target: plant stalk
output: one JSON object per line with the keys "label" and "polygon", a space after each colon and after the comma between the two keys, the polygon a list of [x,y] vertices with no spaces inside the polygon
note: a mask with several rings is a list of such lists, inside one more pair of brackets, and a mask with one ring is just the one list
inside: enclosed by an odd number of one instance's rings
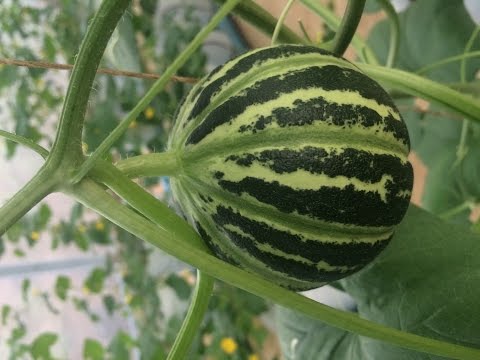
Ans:
{"label": "plant stalk", "polygon": [[97,160],[104,156],[113,145],[122,135],[128,128],[131,122],[136,119],[139,114],[147,107],[157,94],[163,89],[170,79],[177,71],[190,57],[202,43],[203,41],[220,22],[241,0],[227,0],[225,4],[221,7],[208,23],[195,37],[190,43],[166,70],[162,75],[152,86],[144,96],[131,111],[109,135],[102,142],[99,146],[83,164],[79,168],[73,179],[73,183],[79,182],[94,166]]}
{"label": "plant stalk", "polygon": [[333,41],[333,47],[332,52],[338,56],[342,56],[348,47],[355,33],[363,13],[364,7],[366,0],[349,0],[343,17],[340,26],[335,35]]}
{"label": "plant stalk", "polygon": [[91,23],[83,40],[72,71],[55,139],[48,162],[55,164],[54,167],[64,167],[73,168],[83,160],[82,145],[81,139],[85,115],[95,75],[107,44],[115,28],[129,4],[130,0],[104,0]]}
{"label": "plant stalk", "polygon": [[13,225],[45,197],[57,189],[63,179],[53,176],[54,172],[45,163],[34,177],[0,208],[0,237]]}
{"label": "plant stalk", "polygon": [[202,272],[197,270],[197,281],[191,303],[181,328],[177,336],[173,346],[166,360],[186,359],[187,357],[188,351],[202,321],[205,314],[208,309],[208,305],[210,297],[213,291],[214,283],[214,278]]}
{"label": "plant stalk", "polygon": [[171,152],[164,152],[160,153],[154,153],[136,156],[119,161],[115,165],[124,175],[130,178],[134,178],[150,176],[175,176],[179,169],[179,163],[175,153]]}

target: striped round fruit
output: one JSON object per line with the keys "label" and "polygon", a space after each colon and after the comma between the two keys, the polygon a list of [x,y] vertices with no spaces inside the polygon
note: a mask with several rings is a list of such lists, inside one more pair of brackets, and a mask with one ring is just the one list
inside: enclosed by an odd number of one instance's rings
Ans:
{"label": "striped round fruit", "polygon": [[294,290],[307,290],[349,275],[363,267],[386,247],[409,204],[413,180],[412,168],[407,159],[410,145],[406,126],[390,97],[376,82],[362,73],[354,64],[316,47],[292,45],[284,45],[255,50],[238,57],[215,69],[194,87],[180,107],[169,143],[169,150],[176,153],[180,164],[179,174],[172,180],[172,190],[184,213],[216,255],[224,260],[261,275],[275,283]]}

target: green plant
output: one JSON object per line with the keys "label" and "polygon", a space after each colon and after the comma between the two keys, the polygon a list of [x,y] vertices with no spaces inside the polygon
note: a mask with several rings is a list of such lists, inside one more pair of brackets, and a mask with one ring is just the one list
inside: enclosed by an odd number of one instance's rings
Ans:
{"label": "green plant", "polygon": [[[0,209],[0,229],[3,233],[17,222],[37,203],[48,194],[55,191],[64,192],[134,235],[147,241],[199,269],[200,275],[193,303],[170,357],[181,358],[186,352],[192,336],[206,309],[206,299],[212,288],[213,278],[219,279],[336,327],[354,333],[347,336],[342,332],[321,332],[329,341],[343,338],[340,356],[348,353],[359,340],[356,334],[384,341],[385,343],[370,342],[367,350],[370,355],[398,355],[397,348],[385,344],[391,344],[435,355],[463,359],[477,359],[480,355],[478,348],[478,310],[474,305],[479,291],[473,286],[478,279],[478,236],[470,233],[464,227],[447,225],[426,212],[411,206],[391,245],[374,263],[358,274],[348,278],[340,284],[358,300],[360,312],[378,323],[365,320],[353,314],[333,309],[270,283],[263,278],[232,266],[211,255],[200,237],[186,222],[128,177],[170,175],[175,169],[170,155],[162,153],[133,157],[114,164],[104,159],[108,150],[147,106],[223,17],[235,8],[263,29],[273,30],[274,20],[248,1],[228,0],[209,23],[171,64],[160,78],[126,117],[89,156],[83,154],[81,138],[86,107],[96,70],[108,41],[129,2],[105,0],[88,29],[75,63],[60,119],[56,138],[49,151],[18,135],[1,131],[6,138],[30,147],[46,159],[45,164],[31,181]],[[475,158],[465,144],[476,137],[476,124],[480,119],[480,108],[474,98],[447,86],[403,70],[387,68],[378,65],[381,49],[376,52],[358,38],[352,41],[368,63],[357,64],[365,73],[391,89],[412,96],[421,96],[467,119],[463,123],[458,152],[454,156],[454,175],[449,189],[455,190],[447,200],[461,207],[444,209],[432,201],[431,210],[442,212],[444,217],[459,214],[475,202]],[[328,47],[341,54],[353,35],[364,3],[351,1],[337,36]],[[450,301],[444,307],[432,312],[437,302],[430,303],[423,292],[433,288]],[[305,4],[321,15],[335,28],[339,22],[328,11],[314,2],[305,0]],[[56,339],[47,335],[37,341],[33,351],[46,348]],[[395,323],[391,314],[408,300],[407,309]],[[463,66],[462,82],[455,85],[475,92],[475,86],[466,86],[467,72]],[[435,125],[431,119],[427,124],[432,130],[421,135],[433,142]],[[387,311],[378,304],[365,311],[380,295],[389,307]],[[123,206],[106,188],[111,190],[132,207]],[[410,329],[412,334],[378,324],[382,322],[390,326]],[[438,184],[428,191],[442,192],[445,183]],[[293,35],[287,31],[278,31],[278,39]],[[391,46],[388,57],[391,64],[396,47]],[[69,288],[64,281],[59,283],[59,289]],[[384,294],[390,294],[395,299],[387,299]],[[462,246],[450,242],[455,238]],[[23,331],[20,325],[16,337]],[[439,268],[446,272],[438,275]],[[93,279],[89,285],[95,289]],[[407,60],[414,61],[407,53]],[[414,130],[414,138],[420,134]],[[387,33],[380,31],[377,36]],[[406,68],[418,66],[410,64]]]}

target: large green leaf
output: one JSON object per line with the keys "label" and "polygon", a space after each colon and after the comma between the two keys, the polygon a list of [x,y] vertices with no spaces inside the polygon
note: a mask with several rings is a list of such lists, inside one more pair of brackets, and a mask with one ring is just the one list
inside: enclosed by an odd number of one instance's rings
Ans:
{"label": "large green leaf", "polygon": [[[464,53],[465,45],[475,28],[475,24],[471,19],[463,4],[463,0],[423,0],[413,2],[407,10],[399,15],[401,29],[399,55],[395,67],[407,70],[414,71],[424,66],[448,57]],[[387,19],[376,25],[369,37],[368,42],[378,57],[381,63],[385,63],[389,45],[389,25]],[[428,76],[435,80],[446,82],[458,81],[460,72],[460,66],[458,62],[444,66],[431,72]],[[473,59],[468,62],[466,78],[473,79],[475,73],[480,65],[480,59]],[[471,50],[480,50],[480,40],[477,40]]]}
{"label": "large green leaf", "polygon": [[[359,316],[396,328],[429,337],[474,347],[480,348],[480,308],[478,301],[480,297],[480,236],[470,232],[463,226],[449,224],[412,205],[405,219],[399,227],[391,244],[374,262],[358,273],[342,281],[343,288],[356,299]],[[286,310],[280,310],[279,329],[283,349],[287,355],[293,345],[296,347],[295,359],[379,359],[400,360],[441,359],[441,358],[397,348],[381,342],[361,337],[332,328]]]}

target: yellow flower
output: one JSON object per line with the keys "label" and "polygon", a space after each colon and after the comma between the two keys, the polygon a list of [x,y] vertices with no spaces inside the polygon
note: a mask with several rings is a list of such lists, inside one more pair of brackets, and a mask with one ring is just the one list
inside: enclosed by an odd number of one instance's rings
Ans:
{"label": "yellow flower", "polygon": [[101,231],[103,231],[105,227],[104,223],[100,220],[98,220],[97,222],[96,220],[95,226],[96,230]]}
{"label": "yellow flower", "polygon": [[152,107],[147,107],[147,108],[144,113],[147,120],[149,120],[153,119],[153,118],[155,114],[155,109]]}
{"label": "yellow flower", "polygon": [[133,295],[129,293],[127,293],[124,298],[125,303],[129,305],[129,303],[130,305],[133,299]]}
{"label": "yellow flower", "polygon": [[35,231],[32,231],[30,235],[30,237],[33,241],[37,241],[40,237],[40,236],[39,232]]}
{"label": "yellow flower", "polygon": [[230,355],[234,353],[237,349],[238,345],[234,339],[230,337],[226,337],[221,340],[220,345],[221,348],[225,353]]}
{"label": "yellow flower", "polygon": [[137,122],[138,121],[134,120],[129,124],[129,128],[130,128],[132,129],[137,127]]}
{"label": "yellow flower", "polygon": [[248,356],[248,360],[260,360],[259,356],[256,354],[252,354]]}

